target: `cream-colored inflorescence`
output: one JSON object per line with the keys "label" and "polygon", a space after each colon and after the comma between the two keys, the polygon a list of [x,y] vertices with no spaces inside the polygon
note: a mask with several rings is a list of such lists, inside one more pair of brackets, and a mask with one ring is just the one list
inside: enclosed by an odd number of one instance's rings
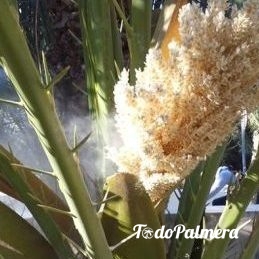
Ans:
{"label": "cream-colored inflorescence", "polygon": [[128,81],[129,76],[127,71],[123,71],[119,81],[115,86],[116,119],[117,127],[123,141],[123,146],[112,156],[120,171],[138,174],[145,187],[153,200],[158,200],[169,188],[174,186],[187,176],[200,160],[213,151],[217,145],[221,144],[231,131],[233,126],[240,116],[242,109],[250,110],[256,107],[259,97],[258,90],[256,84],[259,77],[259,0],[247,0],[240,11],[232,7],[231,18],[225,15],[227,7],[226,2],[221,0],[211,0],[207,9],[204,13],[198,6],[188,4],[183,7],[179,14],[181,43],[177,43],[172,41],[169,46],[171,55],[169,62],[163,60],[159,50],[151,49],[147,55],[144,70],[136,72],[136,82],[135,86],[130,85]]}

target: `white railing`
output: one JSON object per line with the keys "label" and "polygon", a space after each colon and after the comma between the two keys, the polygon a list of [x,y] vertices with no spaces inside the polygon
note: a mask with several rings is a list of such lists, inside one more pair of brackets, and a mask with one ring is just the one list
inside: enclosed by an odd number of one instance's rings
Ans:
{"label": "white railing", "polygon": [[[219,193],[209,200],[208,201],[205,211],[206,214],[220,214],[222,213],[225,206],[226,205],[212,205],[212,201],[218,198],[225,196],[225,193],[223,192],[219,192]],[[167,214],[177,214],[178,206],[179,202],[178,199],[174,193],[170,197],[166,211]],[[251,202],[250,203],[246,210],[247,213],[255,213],[259,212],[259,204],[255,204]]]}

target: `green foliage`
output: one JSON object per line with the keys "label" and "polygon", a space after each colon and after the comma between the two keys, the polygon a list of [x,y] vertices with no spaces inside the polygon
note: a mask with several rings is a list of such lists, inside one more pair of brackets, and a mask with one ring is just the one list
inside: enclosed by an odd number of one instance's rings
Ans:
{"label": "green foliage", "polygon": [[101,217],[104,229],[110,246],[114,247],[114,255],[116,255],[120,258],[129,258],[140,259],[144,258],[155,259],[161,259],[165,258],[165,247],[162,239],[144,239],[142,236],[137,240],[134,235],[125,243],[121,242],[133,234],[133,227],[137,224],[144,224],[155,230],[161,227],[157,216],[155,212],[151,201],[144,188],[138,180],[137,177],[131,174],[121,173],[108,178],[104,190],[108,192],[107,198],[115,197],[109,200],[101,213]]}
{"label": "green foliage", "polygon": [[[68,207],[61,198],[36,176],[34,172],[37,170],[24,167],[14,156],[0,145],[0,157],[3,161],[0,167],[0,191],[1,191],[18,200],[22,202],[26,202],[21,197],[27,193],[19,195],[18,190],[12,183],[13,174],[20,180],[25,187],[30,190],[29,196],[33,197],[37,201],[42,205],[49,207],[54,207],[61,211],[68,211]],[[58,213],[50,213],[52,217],[55,222],[59,227],[64,234],[73,240],[78,241],[79,239],[77,232],[72,228],[73,224],[72,218],[64,214]],[[10,171],[5,170],[5,165],[7,165]],[[54,177],[52,173],[51,177]]]}
{"label": "green foliage", "polygon": [[28,116],[29,121],[35,130],[51,165],[54,173],[58,179],[59,185],[66,199],[70,212],[74,215],[73,220],[76,227],[80,234],[85,246],[86,253],[95,258],[112,258],[110,250],[107,244],[103,230],[83,180],[82,174],[73,153],[67,143],[53,104],[53,100],[49,93],[41,82],[40,77],[33,60],[21,29],[16,18],[17,13],[11,9],[7,1],[0,1],[0,29],[1,33],[0,46],[0,54],[2,63],[19,96]]}
{"label": "green foliage", "polygon": [[[216,227],[220,229],[232,229],[236,228],[248,205],[253,196],[257,190],[259,186],[259,153],[257,153],[256,159],[252,165],[249,169],[246,176],[242,181],[240,187],[235,188],[234,192],[232,193]],[[208,241],[205,247],[204,253],[202,258],[207,258],[220,259],[223,255],[228,244],[230,240],[227,236],[223,239],[215,239]]]}
{"label": "green foliage", "polygon": [[[194,229],[201,222],[204,212],[208,195],[210,190],[211,185],[213,184],[214,176],[221,160],[225,147],[225,145],[222,146],[217,148],[217,149],[213,155],[207,159],[206,163],[201,162],[188,178],[186,179],[184,187],[182,192],[179,206],[176,219],[175,221],[175,225],[181,224],[185,225],[189,229]],[[182,234],[178,239],[173,239],[169,251],[169,258],[175,258],[179,259],[183,258],[186,254],[190,255],[194,244],[195,239],[185,239]],[[187,203],[190,206],[186,206]]]}
{"label": "green foliage", "polygon": [[5,153],[1,152],[0,155],[0,170],[4,178],[12,187],[16,191],[18,195],[21,199],[27,206],[47,237],[49,241],[53,246],[60,258],[68,258],[72,256],[72,252],[69,247],[67,243],[63,239],[61,232],[57,227],[53,220],[47,212],[42,208],[38,206],[41,203],[31,190],[27,184],[24,180],[21,173],[13,168],[11,164],[13,161],[9,160]]}
{"label": "green foliage", "polygon": [[[56,259],[58,258],[54,250],[55,247],[50,245],[44,237],[33,227],[23,219],[5,205],[0,202],[0,234],[1,238],[0,245],[0,253],[3,258],[22,259],[35,259],[36,254],[38,259],[44,259],[49,258]],[[22,233],[22,237],[19,235],[16,233]]]}

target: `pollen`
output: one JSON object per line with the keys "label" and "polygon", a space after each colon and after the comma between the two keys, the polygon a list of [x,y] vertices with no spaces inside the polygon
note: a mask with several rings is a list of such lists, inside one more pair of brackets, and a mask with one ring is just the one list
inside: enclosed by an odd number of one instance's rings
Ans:
{"label": "pollen", "polygon": [[259,98],[258,83],[259,73],[259,1],[253,0],[247,0],[242,9],[238,10],[233,6],[230,16],[226,17],[227,3],[221,0],[210,0],[207,8],[204,12],[196,4],[187,4],[182,7],[178,15],[180,41],[171,41],[169,45],[169,62],[164,60],[159,49],[150,49],[147,55],[144,69],[136,71],[136,85],[129,85],[129,73],[125,69],[121,74],[120,79],[115,86],[114,91],[116,110],[115,116],[117,129],[121,136],[123,144],[112,158],[118,167],[119,171],[132,173],[138,175],[153,201],[159,200],[171,189],[181,182],[196,166],[199,162],[214,151],[217,146],[221,144],[231,132],[235,124],[239,120],[242,110],[251,111],[256,108]]}

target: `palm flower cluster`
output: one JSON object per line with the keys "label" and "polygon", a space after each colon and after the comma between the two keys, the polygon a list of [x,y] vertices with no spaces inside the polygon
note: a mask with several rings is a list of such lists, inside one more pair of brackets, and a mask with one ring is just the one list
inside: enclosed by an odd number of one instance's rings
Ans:
{"label": "palm flower cluster", "polygon": [[251,110],[255,108],[259,99],[259,94],[257,83],[259,76],[259,0],[247,0],[242,9],[238,10],[232,5],[230,14],[225,10],[230,10],[226,2],[221,0],[210,0],[206,10],[202,11],[198,6],[189,4],[183,6],[179,13],[179,24],[180,42],[173,41],[169,44],[170,52],[169,60],[164,60],[159,49],[151,49],[147,55],[144,69],[136,71],[136,82],[134,86],[129,84],[129,74],[125,69],[114,89],[116,108],[116,125],[124,143],[113,155],[113,159],[121,172],[127,172],[137,174],[154,202],[160,199],[169,189],[173,187],[186,177],[196,165],[216,148],[229,135],[240,116],[243,109]]}

